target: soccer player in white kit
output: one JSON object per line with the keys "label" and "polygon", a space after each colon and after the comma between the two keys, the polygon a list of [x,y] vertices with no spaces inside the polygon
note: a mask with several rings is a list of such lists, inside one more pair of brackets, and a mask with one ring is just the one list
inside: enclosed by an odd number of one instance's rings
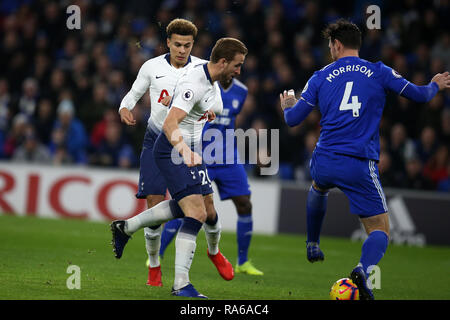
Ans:
{"label": "soccer player in white kit", "polygon": [[[205,232],[208,222],[217,224],[217,215],[213,212],[208,212],[206,199],[211,198],[212,190],[211,185],[208,181],[205,166],[200,155],[194,151],[201,143],[202,130],[211,106],[211,101],[221,94],[216,89],[215,81],[225,78],[230,80],[239,73],[248,49],[239,40],[230,38],[219,39],[212,51],[210,63],[204,64],[198,64],[189,69],[179,81],[177,85],[168,115],[163,125],[163,130],[156,140],[153,154],[157,165],[165,179],[173,200],[166,200],[157,205],[126,221],[116,221],[112,223],[113,239],[117,244],[116,249],[122,250],[131,235],[142,227],[154,226],[176,218],[183,217],[183,222],[176,239],[175,276],[172,294],[178,296],[205,298],[205,296],[199,293],[189,281],[189,272],[196,246],[196,238],[199,231],[205,221]],[[218,248],[210,245],[208,240],[208,251],[212,249],[219,254]],[[182,211],[175,208],[174,201],[178,204]],[[181,162],[174,155],[181,157]]]}
{"label": "soccer player in white kit", "polygon": [[[166,28],[169,53],[150,59],[143,64],[131,89],[122,100],[119,110],[121,120],[128,125],[135,125],[136,122],[131,111],[145,92],[149,89],[151,104],[151,111],[140,157],[140,173],[137,198],[146,199],[148,208],[153,207],[165,199],[167,186],[156,165],[153,158],[153,146],[157,136],[161,132],[163,123],[168,113],[168,105],[179,77],[194,63],[202,60],[190,55],[197,32],[196,26],[190,21],[183,19],[173,19]],[[161,277],[161,272],[158,249],[159,250],[161,230],[160,225],[150,228],[144,228],[146,247],[149,258],[149,269],[147,285],[162,286]]]}

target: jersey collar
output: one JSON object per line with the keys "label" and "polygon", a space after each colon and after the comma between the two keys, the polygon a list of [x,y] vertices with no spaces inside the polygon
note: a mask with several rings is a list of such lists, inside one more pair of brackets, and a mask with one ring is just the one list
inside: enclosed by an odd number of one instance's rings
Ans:
{"label": "jersey collar", "polygon": [[213,82],[211,78],[210,74],[207,67],[207,63],[205,63],[204,65],[203,63],[203,68],[207,78],[210,82],[212,85],[213,83]]}
{"label": "jersey collar", "polygon": [[[167,53],[165,56],[166,61],[172,66],[170,60],[170,53]],[[184,67],[190,63],[191,61],[191,56],[189,56],[187,62],[183,67]]]}

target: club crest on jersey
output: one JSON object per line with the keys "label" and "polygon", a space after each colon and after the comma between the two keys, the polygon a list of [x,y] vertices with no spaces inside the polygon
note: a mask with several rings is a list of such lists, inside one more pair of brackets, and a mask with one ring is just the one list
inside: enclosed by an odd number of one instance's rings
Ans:
{"label": "club crest on jersey", "polygon": [[304,87],[302,91],[302,94],[307,91],[309,82],[309,80]]}
{"label": "club crest on jersey", "polygon": [[239,100],[235,99],[232,100],[232,105],[234,109],[237,109],[239,106]]}
{"label": "club crest on jersey", "polygon": [[392,73],[394,76],[394,77],[398,78],[402,78],[402,77],[398,72],[393,69],[392,68]]}
{"label": "club crest on jersey", "polygon": [[190,89],[188,89],[183,92],[182,96],[184,100],[189,101],[193,98],[193,94],[194,95],[192,90]]}

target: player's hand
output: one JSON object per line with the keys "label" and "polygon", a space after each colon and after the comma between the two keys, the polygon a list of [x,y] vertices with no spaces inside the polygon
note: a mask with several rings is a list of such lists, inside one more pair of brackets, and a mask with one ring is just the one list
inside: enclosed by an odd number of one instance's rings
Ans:
{"label": "player's hand", "polygon": [[169,96],[165,96],[161,101],[162,104],[167,107],[168,106],[170,105],[171,99],[173,97]]}
{"label": "player's hand", "polygon": [[207,121],[210,122],[214,121],[216,118],[216,113],[215,115],[214,111],[210,110],[208,110],[207,117]]}
{"label": "player's hand", "polygon": [[132,126],[136,124],[136,120],[135,120],[133,115],[130,110],[126,108],[122,108],[119,113],[120,115],[121,121],[126,124]]}
{"label": "player's hand", "polygon": [[431,81],[437,83],[439,87],[439,90],[448,89],[450,88],[450,77],[449,72],[445,72],[443,73],[439,73],[434,76]]}
{"label": "player's hand", "polygon": [[283,111],[287,108],[293,107],[297,102],[297,100],[295,97],[294,89],[293,91],[292,89],[288,91],[284,90],[284,92],[280,94],[280,104]]}
{"label": "player's hand", "polygon": [[202,157],[197,153],[190,150],[189,152],[184,152],[183,155],[183,159],[185,163],[188,167],[192,167],[200,165],[202,162]]}

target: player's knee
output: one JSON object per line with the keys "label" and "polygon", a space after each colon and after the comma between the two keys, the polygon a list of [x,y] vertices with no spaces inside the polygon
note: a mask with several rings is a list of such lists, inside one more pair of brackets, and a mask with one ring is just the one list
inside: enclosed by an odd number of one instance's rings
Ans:
{"label": "player's knee", "polygon": [[165,200],[165,196],[161,195],[147,195],[146,199],[147,201],[147,207],[150,208],[151,208],[155,206],[161,202]]}
{"label": "player's knee", "polygon": [[389,221],[387,213],[382,213],[384,214],[381,214],[365,218],[362,218],[361,221],[366,229],[366,233],[369,234],[373,232],[374,231],[381,231],[385,233],[389,238],[390,234],[390,230]]}
{"label": "player's knee", "polygon": [[181,199],[178,203],[184,213],[185,217],[190,217],[195,219],[203,223],[206,221],[207,215],[204,201],[202,195],[194,194]]}
{"label": "player's knee", "polygon": [[234,201],[236,208],[238,214],[243,214],[247,215],[252,213],[252,204],[250,200],[250,197],[246,196],[241,196],[243,197],[236,197],[234,200]]}

